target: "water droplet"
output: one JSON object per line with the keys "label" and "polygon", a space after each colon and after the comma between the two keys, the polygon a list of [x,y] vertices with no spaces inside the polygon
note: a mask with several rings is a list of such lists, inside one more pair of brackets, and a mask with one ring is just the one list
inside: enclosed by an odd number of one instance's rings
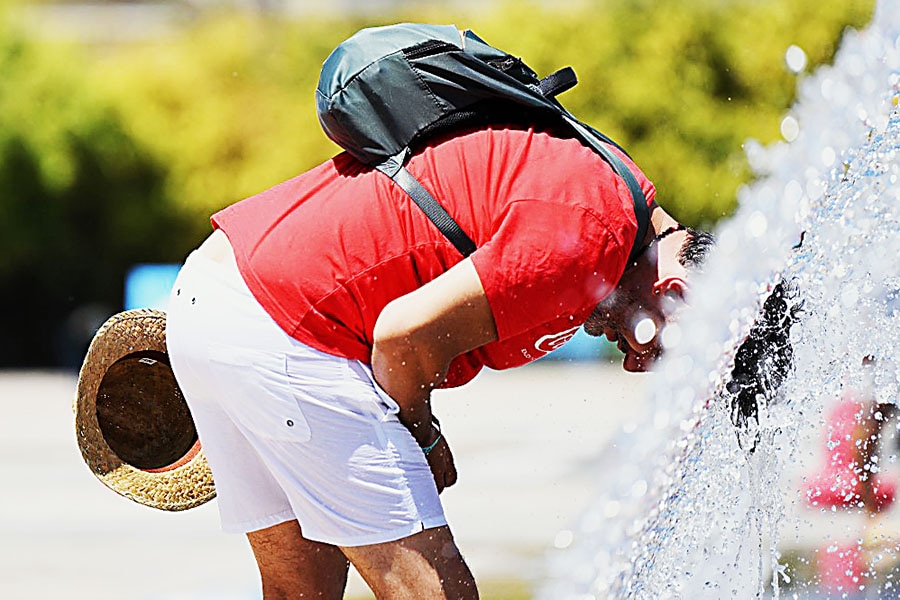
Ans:
{"label": "water droplet", "polygon": [[661,335],[661,342],[664,348],[668,350],[671,350],[675,348],[680,344],[682,337],[682,332],[677,323],[668,323],[663,329]]}
{"label": "water droplet", "polygon": [[560,549],[564,549],[569,547],[572,543],[574,539],[574,533],[570,530],[561,530],[555,535],[553,543],[555,548]]}
{"label": "water droplet", "polygon": [[789,70],[793,73],[797,74],[805,69],[807,62],[807,56],[803,49],[795,45],[790,45],[785,53],[785,62]]}
{"label": "water droplet", "polygon": [[855,285],[847,283],[840,293],[841,303],[845,308],[850,308],[857,304],[859,297],[859,292]]}
{"label": "water droplet", "polygon": [[799,135],[800,129],[798,121],[792,116],[788,115],[781,122],[780,130],[783,137],[787,142],[794,142]]}
{"label": "water droplet", "polygon": [[648,318],[644,318],[637,323],[634,330],[635,341],[639,344],[643,345],[648,343],[653,340],[656,335],[657,331],[656,325],[652,319]]}
{"label": "water droplet", "polygon": [[766,216],[761,211],[756,211],[750,215],[747,225],[747,230],[750,235],[755,238],[761,238],[765,233],[768,225]]}
{"label": "water droplet", "polygon": [[631,493],[633,497],[637,498],[641,497],[645,495],[648,489],[648,483],[644,480],[637,480],[633,485],[631,489]]}
{"label": "water droplet", "polygon": [[654,427],[658,430],[665,429],[669,424],[669,414],[664,411],[658,411],[654,416]]}

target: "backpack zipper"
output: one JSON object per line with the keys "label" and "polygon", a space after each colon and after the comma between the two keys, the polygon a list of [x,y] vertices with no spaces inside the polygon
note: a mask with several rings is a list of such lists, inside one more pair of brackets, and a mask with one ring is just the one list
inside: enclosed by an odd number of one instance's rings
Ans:
{"label": "backpack zipper", "polygon": [[403,54],[408,60],[412,60],[451,51],[459,51],[460,49],[452,44],[439,40],[429,40],[402,50]]}

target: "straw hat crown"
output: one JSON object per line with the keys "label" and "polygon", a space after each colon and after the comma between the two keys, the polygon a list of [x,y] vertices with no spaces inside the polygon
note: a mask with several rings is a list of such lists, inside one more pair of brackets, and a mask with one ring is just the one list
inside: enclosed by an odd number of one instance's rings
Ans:
{"label": "straw hat crown", "polygon": [[166,511],[180,511],[200,505],[216,497],[213,478],[199,442],[191,415],[170,365],[166,347],[166,313],[151,309],[134,309],[113,315],[97,331],[90,345],[79,374],[75,404],[76,436],[84,461],[101,482],[117,493],[141,504]]}

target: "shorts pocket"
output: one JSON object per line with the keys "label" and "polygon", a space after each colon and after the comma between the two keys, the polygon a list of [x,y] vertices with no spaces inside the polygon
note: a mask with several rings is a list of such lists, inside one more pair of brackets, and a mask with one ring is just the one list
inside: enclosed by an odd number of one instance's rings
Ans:
{"label": "shorts pocket", "polygon": [[291,387],[284,354],[276,352],[267,352],[227,346],[216,346],[208,349],[208,355],[216,380],[215,384],[222,395],[222,405],[234,421],[261,437],[274,440],[294,442],[305,442],[311,438],[310,428]]}
{"label": "shorts pocket", "polygon": [[382,418],[386,418],[399,412],[399,406],[395,400],[378,384],[369,366],[354,360],[348,360],[348,366],[351,378],[357,381],[366,388],[370,393],[373,392],[378,401],[379,410],[382,412]]}

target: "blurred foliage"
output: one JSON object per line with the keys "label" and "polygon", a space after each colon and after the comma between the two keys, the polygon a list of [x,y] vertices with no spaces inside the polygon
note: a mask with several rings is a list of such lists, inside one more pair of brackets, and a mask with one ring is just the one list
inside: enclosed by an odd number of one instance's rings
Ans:
{"label": "blurred foliage", "polygon": [[318,25],[313,22],[293,23],[267,18],[232,14],[206,19],[174,39],[166,39],[118,52],[97,62],[92,69],[96,87],[115,102],[132,135],[170,170],[166,192],[183,210],[204,218],[219,207],[262,190],[331,156],[336,150],[319,129],[313,98],[320,65],[335,44],[361,26],[344,21]]}
{"label": "blurred foliage", "polygon": [[709,226],[734,209],[736,188],[750,177],[741,146],[751,136],[765,143],[778,139],[780,121],[793,99],[797,77],[784,68],[784,51],[793,43],[808,53],[810,69],[831,59],[846,26],[862,27],[870,20],[875,0],[587,0],[565,3],[502,1],[452,9],[448,3],[400,3],[395,14],[289,18],[258,12],[181,10],[180,26],[157,38],[105,44],[51,42],[0,13],[0,187],[0,285],[4,291],[0,329],[0,365],[74,364],[83,352],[86,306],[105,316],[121,308],[125,270],[136,262],[177,262],[207,234],[209,213],[309,168],[338,151],[320,130],[314,110],[314,89],[322,61],[335,45],[361,27],[405,20],[452,23],[473,30],[490,43],[521,57],[542,75],[567,65],[574,67],[582,83],[560,99],[574,114],[621,142],[658,186],[662,205],[692,225]]}
{"label": "blurred foliage", "polygon": [[122,284],[128,266],[152,256],[167,260],[180,260],[188,248],[186,234],[190,226],[171,206],[163,192],[167,167],[157,162],[123,126],[112,104],[92,91],[81,70],[72,70],[71,47],[35,43],[5,23],[0,24],[0,173],[0,311],[0,366],[73,364],[79,361],[86,330],[97,320],[91,314],[107,315],[121,304]]}
{"label": "blurred foliage", "polygon": [[330,156],[338,149],[325,139],[316,122],[313,93],[320,66],[330,49],[360,27],[404,20],[447,22],[472,29],[491,43],[521,57],[542,75],[571,64],[582,83],[560,99],[568,108],[624,145],[660,188],[660,200],[687,223],[708,226],[734,209],[736,187],[750,178],[741,146],[750,136],[768,142],[778,138],[780,120],[792,101],[797,78],[784,67],[784,52],[793,43],[806,50],[811,66],[830,60],[846,25],[864,26],[871,16],[874,0],[632,0],[577,2],[561,10],[550,3],[510,1],[466,14],[430,3],[389,16],[291,21],[261,16],[225,14],[205,19],[173,38],[118,51],[92,69],[99,85],[114,99],[134,135],[172,170],[167,191],[188,209],[205,213],[274,184]]}
{"label": "blurred foliage", "polygon": [[510,3],[505,17],[470,24],[493,44],[523,56],[542,76],[570,63],[582,83],[561,98],[569,110],[623,144],[658,187],[660,203],[681,220],[696,226],[709,226],[735,209],[737,187],[751,178],[741,145],[750,137],[766,143],[779,139],[780,120],[793,101],[798,77],[785,68],[784,53],[794,43],[808,54],[808,69],[831,60],[846,26],[862,27],[870,20],[875,3],[871,0],[624,0],[586,3],[570,14],[546,11],[538,17],[518,3]]}

